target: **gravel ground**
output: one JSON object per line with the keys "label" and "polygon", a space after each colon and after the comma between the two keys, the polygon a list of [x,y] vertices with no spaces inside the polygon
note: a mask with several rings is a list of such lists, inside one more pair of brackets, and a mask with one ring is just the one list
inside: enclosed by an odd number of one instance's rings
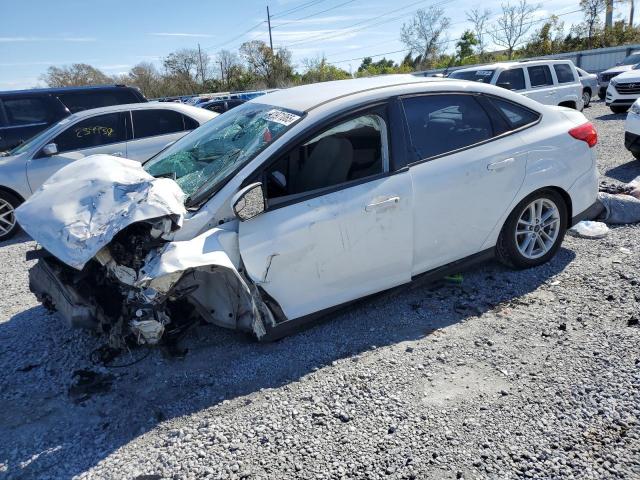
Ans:
{"label": "gravel ground", "polygon": [[[184,359],[169,358],[160,351],[137,350],[121,362],[138,362],[126,368],[97,369],[88,354],[101,343],[84,331],[73,331],[54,315],[47,314],[28,291],[24,252],[33,246],[24,236],[0,247],[0,385],[0,478],[81,478],[154,479],[239,478],[262,479],[396,478],[401,479],[508,478],[640,478],[640,271],[639,226],[614,227],[607,238],[595,241],[568,237],[556,258],[545,266],[516,273],[491,262],[465,274],[462,285],[414,285],[394,295],[369,300],[309,330],[271,344],[257,344],[244,335],[205,326],[193,331],[183,344],[189,349]],[[640,174],[640,165],[623,149],[623,115],[613,115],[599,102],[584,112],[596,123],[600,136],[600,172],[612,180],[627,181]],[[105,375],[104,391],[84,399],[67,393],[76,369],[91,369]]]}

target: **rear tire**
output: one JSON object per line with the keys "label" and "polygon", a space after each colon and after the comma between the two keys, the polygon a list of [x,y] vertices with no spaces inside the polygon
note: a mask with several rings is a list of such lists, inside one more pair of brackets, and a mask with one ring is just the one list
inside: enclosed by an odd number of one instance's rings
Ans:
{"label": "rear tire", "polygon": [[0,242],[8,239],[14,236],[20,228],[15,218],[15,209],[22,203],[20,199],[14,195],[4,191],[0,191]]}
{"label": "rear tire", "polygon": [[589,89],[585,89],[583,92],[582,96],[583,100],[584,108],[586,108],[589,106],[591,99],[592,94],[590,90]]}
{"label": "rear tire", "polygon": [[598,92],[598,96],[600,100],[604,100],[606,96],[606,89],[600,89]]}
{"label": "rear tire", "polygon": [[510,267],[520,269],[538,266],[550,260],[557,252],[562,242],[566,231],[568,219],[568,210],[564,198],[557,192],[550,189],[544,189],[533,193],[524,199],[516,206],[507,219],[499,236],[496,246],[496,256],[504,264]]}
{"label": "rear tire", "polygon": [[633,155],[635,159],[640,160],[640,152],[632,152]]}
{"label": "rear tire", "polygon": [[626,113],[630,107],[628,106],[610,106],[611,111],[616,114],[619,114]]}

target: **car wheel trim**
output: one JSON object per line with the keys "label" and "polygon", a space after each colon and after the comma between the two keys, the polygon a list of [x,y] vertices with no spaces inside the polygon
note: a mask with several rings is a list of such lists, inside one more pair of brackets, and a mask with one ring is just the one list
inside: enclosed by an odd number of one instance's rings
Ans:
{"label": "car wheel trim", "polygon": [[590,93],[585,91],[584,93],[583,91],[583,101],[584,105],[588,105],[590,101],[591,95]]}
{"label": "car wheel trim", "polygon": [[546,254],[552,249],[556,242],[560,231],[560,213],[558,207],[554,202],[546,198],[540,198],[535,200],[525,207],[518,218],[515,234],[516,245],[519,252],[522,256],[530,260],[538,259]]}
{"label": "car wheel trim", "polygon": [[1,198],[0,199],[0,237],[7,235],[15,226],[16,222],[14,208],[9,202]]}

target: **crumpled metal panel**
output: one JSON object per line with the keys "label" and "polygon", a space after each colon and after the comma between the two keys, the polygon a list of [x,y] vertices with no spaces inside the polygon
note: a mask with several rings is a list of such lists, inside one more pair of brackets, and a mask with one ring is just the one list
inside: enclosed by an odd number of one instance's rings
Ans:
{"label": "crumpled metal panel", "polygon": [[72,163],[57,172],[45,182],[39,190],[16,210],[16,217],[20,225],[30,236],[61,261],[79,270],[122,230],[133,223],[164,217],[170,217],[174,228],[179,228],[186,212],[183,202],[185,195],[176,182],[168,178],[155,178],[145,171],[139,162],[108,155],[93,155]]}

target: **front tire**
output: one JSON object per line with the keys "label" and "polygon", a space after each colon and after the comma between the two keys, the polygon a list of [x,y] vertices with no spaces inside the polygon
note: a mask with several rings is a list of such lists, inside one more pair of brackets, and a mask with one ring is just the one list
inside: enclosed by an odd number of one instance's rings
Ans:
{"label": "front tire", "polygon": [[598,96],[600,100],[604,100],[606,96],[606,89],[599,89],[598,94]]}
{"label": "front tire", "polygon": [[15,210],[21,203],[20,199],[14,195],[0,190],[0,242],[8,239],[14,236],[19,229],[19,227],[15,217]]}
{"label": "front tire", "polygon": [[611,111],[616,114],[620,114],[628,112],[629,106],[610,106]]}
{"label": "front tire", "polygon": [[566,231],[568,220],[568,210],[565,201],[561,195],[553,190],[545,189],[533,193],[521,201],[510,214],[501,231],[496,247],[496,253],[499,260],[506,265],[515,268],[522,269],[538,266],[545,263],[555,255],[560,247]]}

